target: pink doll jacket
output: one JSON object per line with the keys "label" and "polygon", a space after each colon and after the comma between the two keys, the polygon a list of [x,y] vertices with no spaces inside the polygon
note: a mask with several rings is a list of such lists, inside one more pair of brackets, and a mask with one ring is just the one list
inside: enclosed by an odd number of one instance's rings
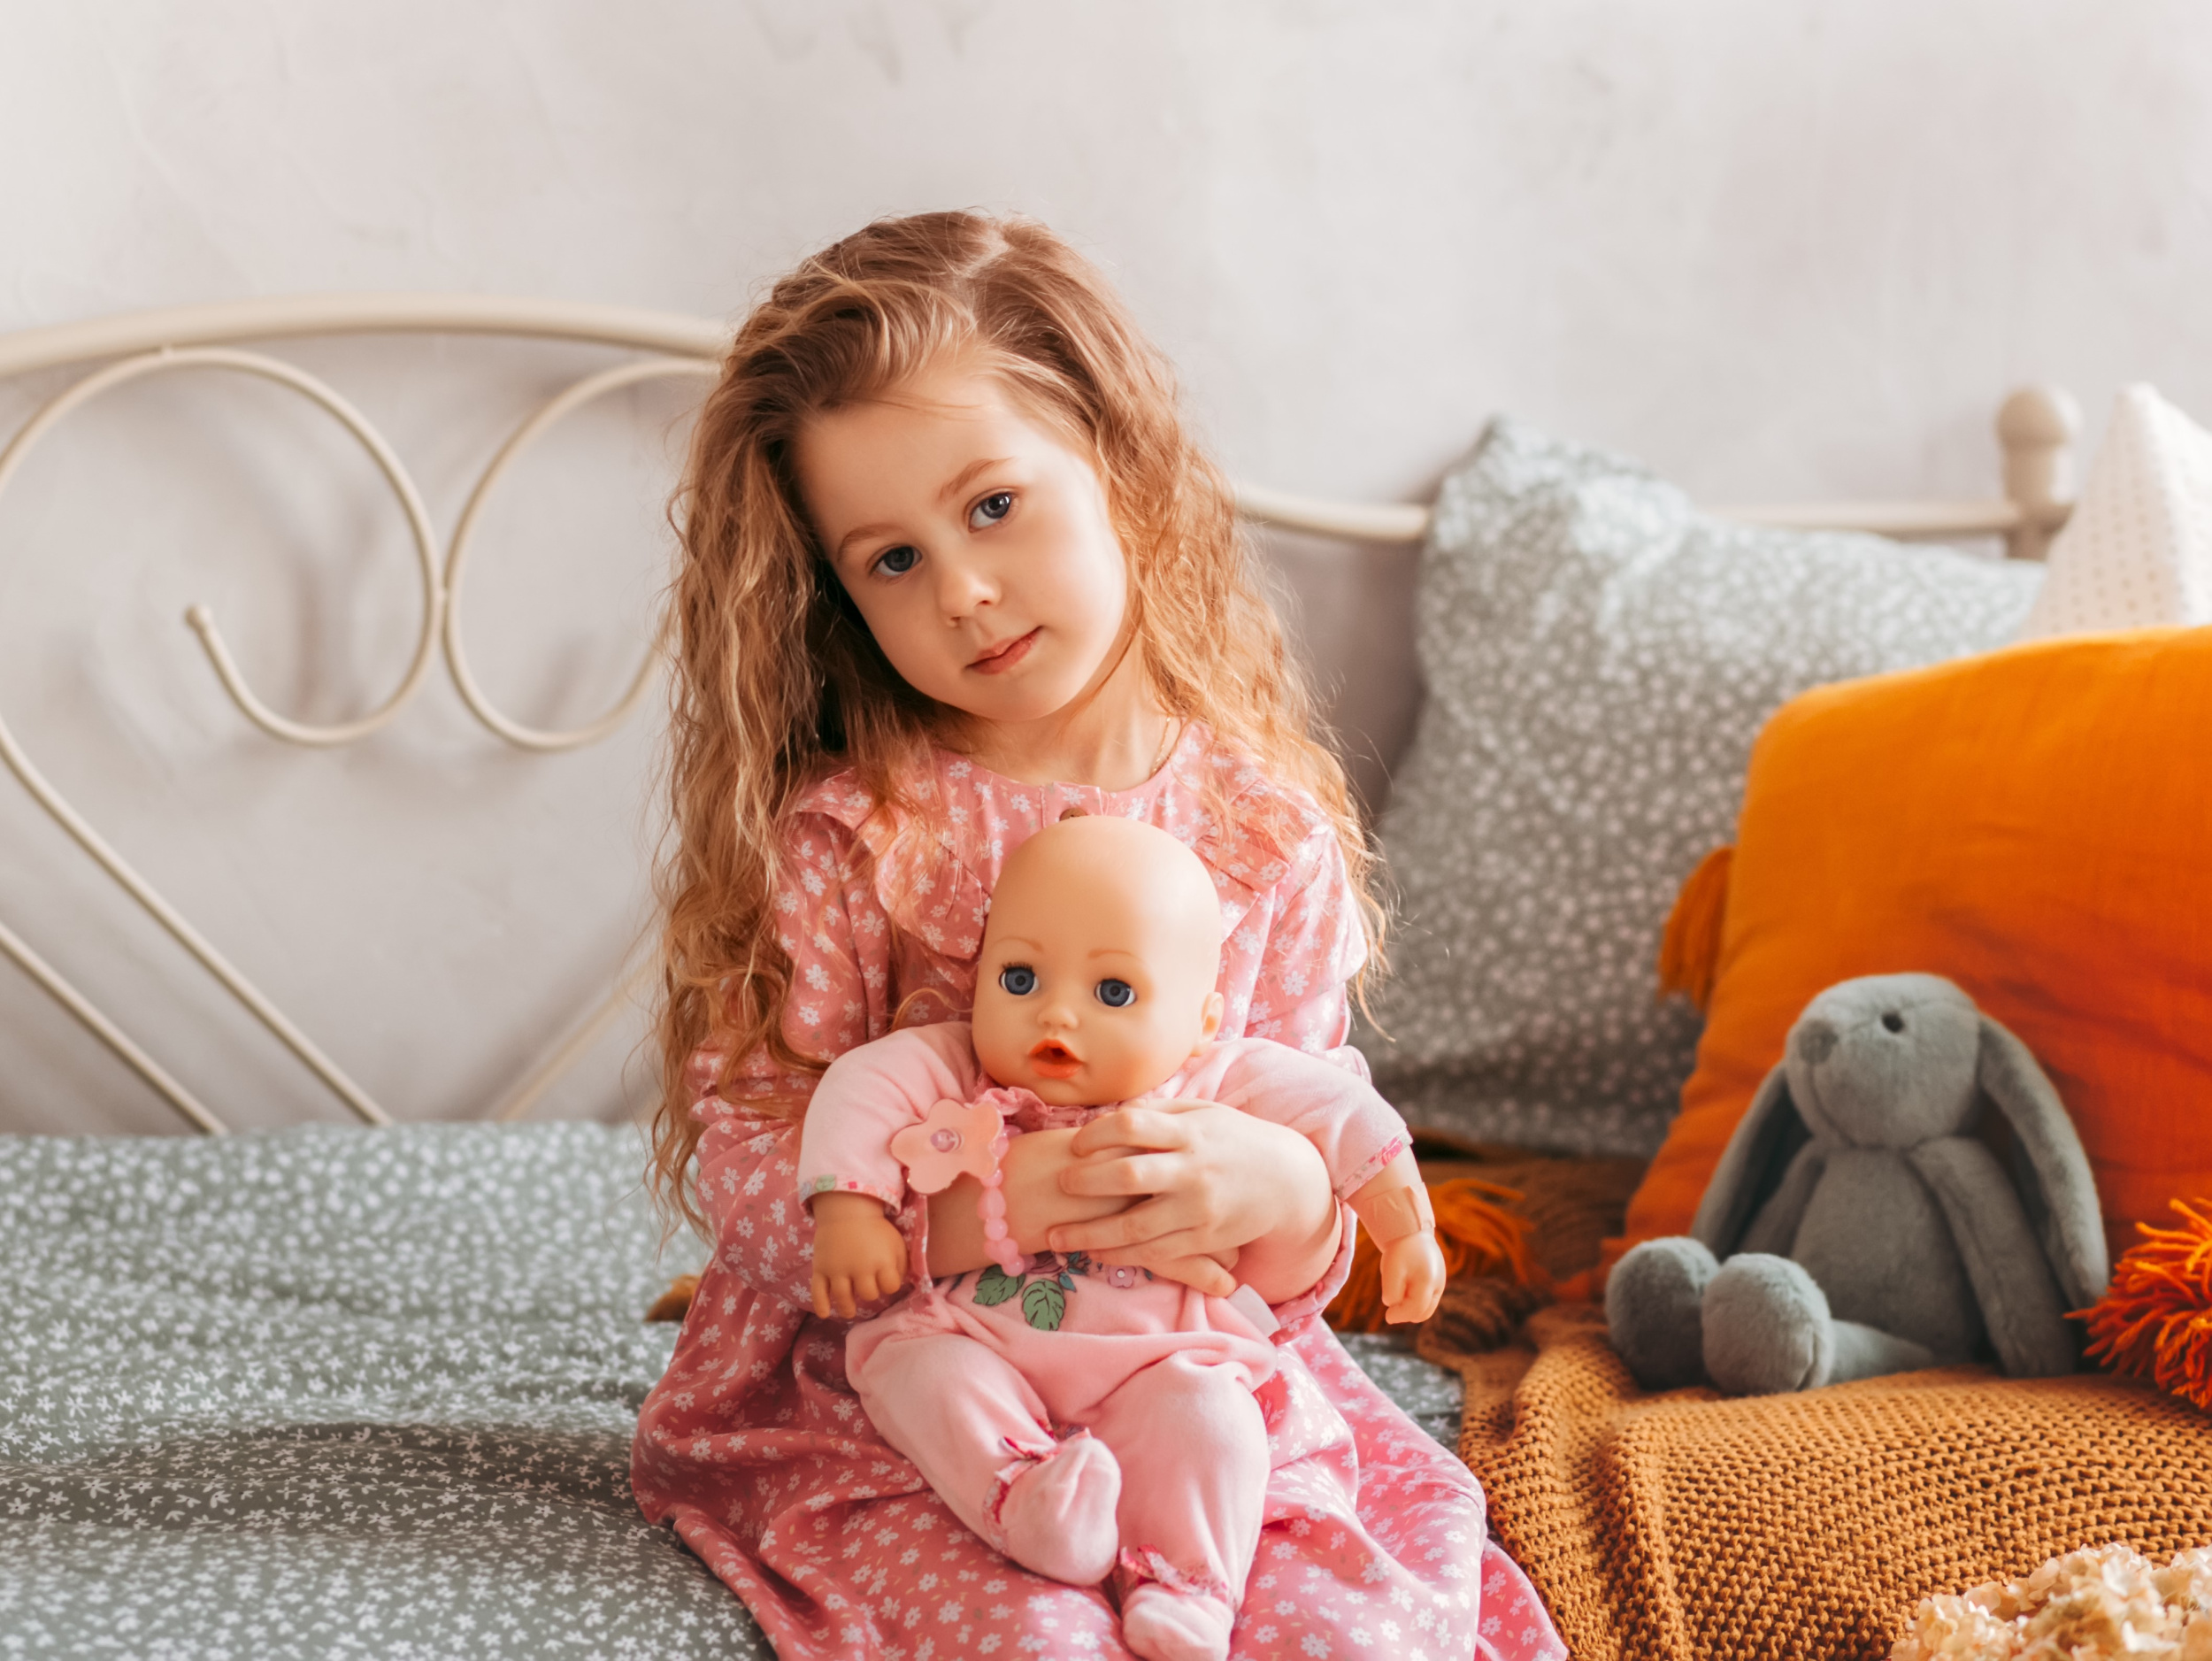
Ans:
{"label": "pink doll jacket", "polygon": [[[1133,1373],[1177,1350],[1202,1349],[1245,1364],[1255,1386],[1273,1371],[1267,1336],[1277,1325],[1262,1301],[1245,1291],[1232,1303],[1133,1270],[1094,1265],[1080,1253],[1031,1258],[1018,1287],[997,1266],[934,1286],[918,1258],[910,1264],[916,1291],[874,1320],[856,1324],[849,1346],[868,1351],[887,1339],[953,1320],[981,1328],[1027,1327],[1086,1342],[1041,1345],[1018,1330],[997,1334],[1019,1345],[1010,1358],[1025,1372],[1034,1365],[1081,1366],[1103,1395]],[[898,1215],[909,1192],[901,1165],[889,1148],[895,1133],[920,1122],[941,1098],[967,1103],[987,1099],[1007,1117],[1010,1134],[1080,1126],[1110,1107],[1054,1107],[1025,1090],[995,1088],[977,1061],[965,1022],[905,1029],[845,1053],[829,1069],[810,1103],[801,1138],[797,1191],[802,1199],[834,1189],[868,1194]],[[1245,1038],[1215,1043],[1143,1099],[1191,1098],[1221,1103],[1297,1130],[1320,1150],[1340,1201],[1349,1198],[1405,1148],[1407,1130],[1394,1109],[1362,1080],[1327,1061],[1265,1040]]]}

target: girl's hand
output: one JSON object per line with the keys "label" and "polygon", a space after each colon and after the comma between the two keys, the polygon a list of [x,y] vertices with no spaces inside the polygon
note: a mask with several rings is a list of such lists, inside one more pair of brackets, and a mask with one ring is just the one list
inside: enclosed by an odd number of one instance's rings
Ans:
{"label": "girl's hand", "polygon": [[1070,1195],[1094,1199],[1145,1197],[1110,1218],[1054,1226],[1048,1242],[1056,1251],[1087,1250],[1105,1264],[1142,1266],[1214,1296],[1227,1296],[1241,1280],[1272,1304],[1284,1302],[1313,1286],[1333,1261],[1338,1243],[1338,1211],[1325,1165],[1311,1142],[1297,1132],[1217,1103],[1177,1099],[1117,1110],[1075,1131],[1070,1148],[1077,1161],[1062,1173],[1059,1185]]}
{"label": "girl's hand", "polygon": [[[1010,1137],[1002,1165],[1002,1189],[1007,1203],[1007,1221],[1018,1248],[1032,1254],[1047,1249],[1048,1231],[1059,1225],[1108,1217],[1128,1207],[1126,1197],[1078,1197],[1063,1189],[1059,1177],[1074,1161],[1069,1148],[1076,1132],[1058,1129]],[[930,1199],[927,1266],[933,1278],[945,1279],[986,1267],[995,1260],[984,1238],[978,1203],[982,1190],[974,1177],[964,1176]]]}
{"label": "girl's hand", "polygon": [[814,1231],[811,1292],[814,1312],[820,1317],[855,1318],[859,1304],[895,1296],[905,1280],[908,1253],[904,1239],[876,1198],[864,1194],[827,1192],[813,1196]]}

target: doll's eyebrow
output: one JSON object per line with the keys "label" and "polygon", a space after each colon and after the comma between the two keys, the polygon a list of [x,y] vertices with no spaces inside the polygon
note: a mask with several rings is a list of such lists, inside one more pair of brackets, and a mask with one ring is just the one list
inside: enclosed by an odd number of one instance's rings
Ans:
{"label": "doll's eyebrow", "polygon": [[1025,947],[1034,952],[1038,948],[1039,942],[1026,938],[1018,936],[1002,935],[997,937],[1002,944]]}
{"label": "doll's eyebrow", "polygon": [[940,501],[956,496],[964,491],[976,475],[989,469],[1009,465],[1011,458],[983,458],[972,463],[951,480],[940,492]]}

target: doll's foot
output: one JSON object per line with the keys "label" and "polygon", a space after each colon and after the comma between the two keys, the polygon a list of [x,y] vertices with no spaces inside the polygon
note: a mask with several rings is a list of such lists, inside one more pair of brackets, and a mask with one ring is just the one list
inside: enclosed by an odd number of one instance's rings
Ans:
{"label": "doll's foot", "polygon": [[1608,1277],[1604,1301],[1610,1340],[1639,1384],[1647,1390],[1664,1390],[1705,1382],[1706,1370],[1702,1311],[1709,1285],[1719,1267],[1709,1249],[1693,1237],[1681,1236],[1643,1242],[1624,1255]]}
{"label": "doll's foot", "polygon": [[1125,1646],[1145,1661],[1224,1661],[1228,1654],[1235,1613],[1223,1601],[1202,1593],[1175,1591],[1156,1582],[1145,1582],[1133,1588],[1122,1600],[1122,1634]]}
{"label": "doll's foot", "polygon": [[1835,1341],[1827,1299],[1808,1272],[1792,1260],[1763,1253],[1743,1253],[1722,1265],[1707,1289],[1703,1311],[1704,1364],[1717,1387],[1732,1395],[1783,1393],[1815,1388],[1830,1382],[1835,1359]]}
{"label": "doll's foot", "polygon": [[1110,1449],[1087,1434],[1064,1442],[1050,1457],[1033,1464],[1009,1481],[996,1511],[1005,1556],[1036,1573],[1073,1586],[1094,1586],[1102,1580],[1114,1566],[1118,1546],[1116,1514],[1121,1485],[1119,1466]]}

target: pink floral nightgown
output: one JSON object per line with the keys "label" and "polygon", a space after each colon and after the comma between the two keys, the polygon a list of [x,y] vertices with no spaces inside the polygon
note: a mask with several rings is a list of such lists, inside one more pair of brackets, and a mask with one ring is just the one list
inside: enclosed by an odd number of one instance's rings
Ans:
{"label": "pink floral nightgown", "polygon": [[[869,1426],[843,1373],[845,1324],[810,1314],[810,1217],[795,1197],[799,1120],[760,1111],[811,1090],[760,1053],[739,1062],[726,1097],[713,1092],[711,1057],[695,1061],[701,1198],[717,1235],[667,1373],[644,1403],[633,1460],[633,1487],[649,1519],[667,1522],[747,1603],[785,1661],[846,1657],[933,1661],[972,1656],[1127,1657],[1105,1595],[1030,1575],[972,1535]],[[1223,1034],[1273,1038],[1321,1054],[1341,1044],[1348,1024],[1345,987],[1365,948],[1333,832],[1310,801],[1216,748],[1194,723],[1159,773],[1131,791],[1020,784],[941,751],[913,793],[935,822],[897,835],[844,774],[803,796],[788,821],[781,938],[795,965],[785,1031],[800,1050],[830,1057],[892,1030],[895,1018],[943,1019],[967,1011],[988,894],[1010,847],[1073,811],[1142,818],[1187,842],[1213,871],[1224,909]],[[1239,1657],[1563,1657],[1566,1652],[1525,1576],[1486,1536],[1483,1495],[1470,1472],[1380,1395],[1317,1317],[1349,1268],[1348,1245],[1319,1286],[1276,1309],[1278,1371],[1263,1394],[1271,1461],[1263,1531],[1232,1645]],[[918,1249],[926,1203],[910,1196],[900,1220]]]}

